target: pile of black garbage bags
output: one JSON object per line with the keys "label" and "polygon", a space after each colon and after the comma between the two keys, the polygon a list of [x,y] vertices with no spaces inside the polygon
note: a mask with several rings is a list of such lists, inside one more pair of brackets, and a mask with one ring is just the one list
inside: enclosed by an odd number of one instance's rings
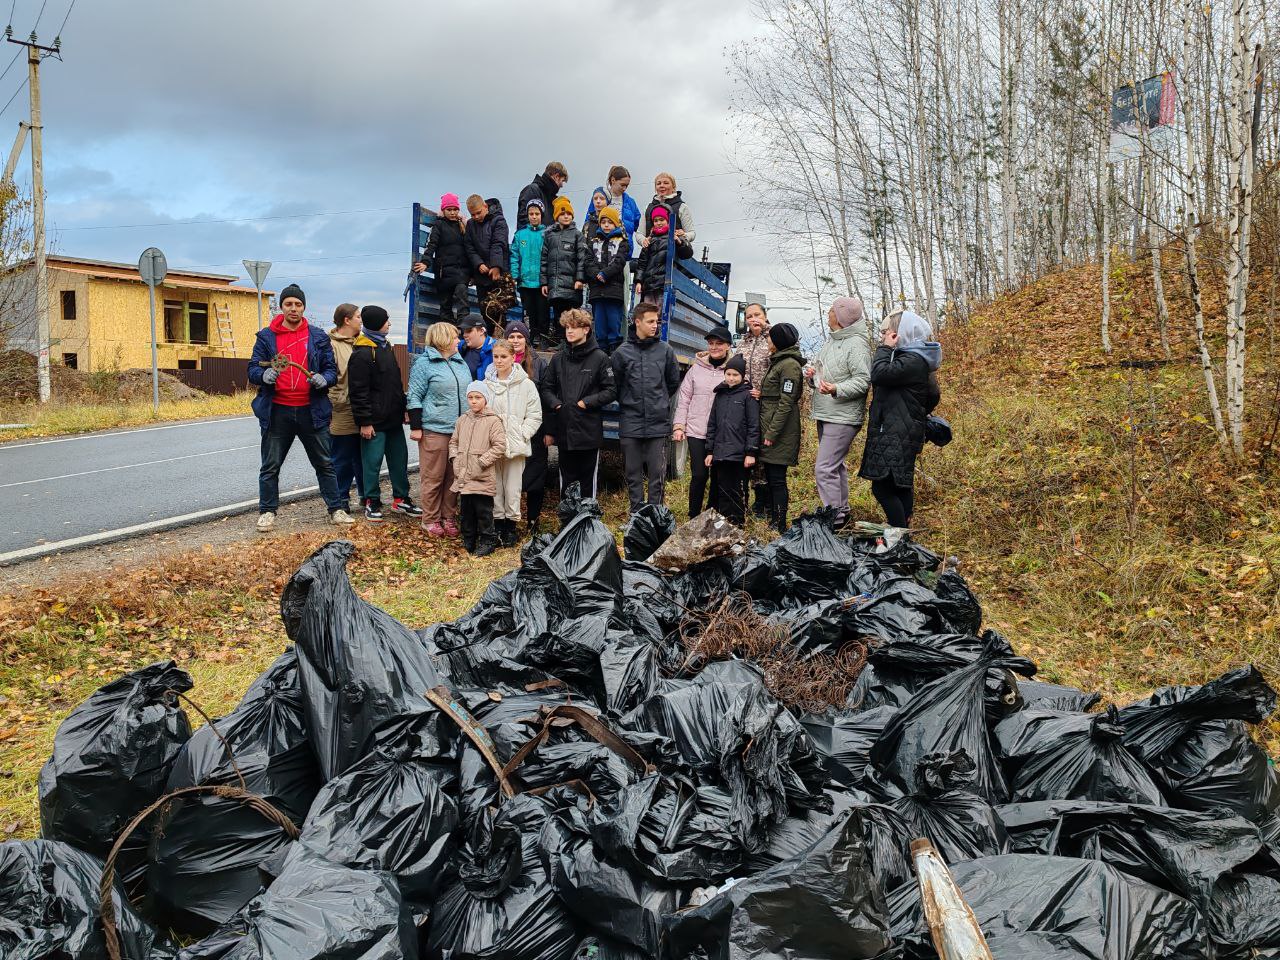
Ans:
{"label": "pile of black garbage bags", "polygon": [[[265,799],[297,826],[296,838],[232,796],[190,793],[161,804],[118,851],[112,895],[121,957],[196,960],[543,960],[935,958],[908,852],[912,838],[928,837],[946,860],[998,959],[1117,960],[1280,956],[1280,791],[1273,766],[1245,728],[1271,714],[1277,697],[1255,668],[1244,666],[1203,685],[1167,687],[1130,706],[1097,710],[1098,696],[1032,679],[1036,667],[982,623],[981,607],[961,576],[920,544],[837,535],[827,515],[804,516],[779,540],[670,574],[622,556],[590,500],[567,504],[560,534],[526,544],[521,567],[493,582],[469,614],[416,632],[359,598],[344,571],[354,546],[334,541],[313,554],[285,587],[280,608],[291,644],[228,715],[193,732],[179,697],[192,680],[171,662],[153,664],[104,686],[65,720],[40,780],[42,839],[0,844],[0,956],[26,959],[107,957],[98,890],[111,846],[138,812],[171,792],[196,785],[236,786]],[[676,629],[689,612],[714,609],[728,591],[746,591],[763,617],[787,623],[802,654],[832,653],[851,640],[870,638],[870,658],[844,708],[811,715],[782,706],[750,662],[714,662],[691,674]]]}

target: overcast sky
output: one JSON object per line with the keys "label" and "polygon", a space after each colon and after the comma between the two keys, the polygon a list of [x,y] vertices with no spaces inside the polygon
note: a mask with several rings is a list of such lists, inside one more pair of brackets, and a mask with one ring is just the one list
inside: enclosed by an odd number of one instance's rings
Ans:
{"label": "overcast sky", "polygon": [[[219,0],[131,0],[124,4],[80,0],[63,32],[64,62],[49,60],[41,67],[51,251],[132,263],[147,245],[160,246],[173,266],[244,275],[242,258],[273,260],[269,288],[297,281],[308,293],[308,315],[328,321],[337,302],[380,303],[400,322],[406,311],[402,295],[409,258],[412,201],[436,204],[442,191],[500,197],[512,223],[517,192],[551,159],[562,160],[571,172],[567,191],[579,214],[612,163],[633,171],[632,195],[643,208],[658,169],[675,173],[698,222],[697,248],[734,264],[731,295],[780,287],[768,238],[752,236],[749,195],[733,169],[726,48],[758,30],[746,2],[619,2],[381,0],[359,6],[330,0]],[[0,81],[0,98],[19,91],[0,117],[6,132],[26,116],[25,62],[16,62]],[[49,0],[36,32],[51,43],[71,0]],[[12,20],[16,35],[27,36],[41,7],[38,0],[17,0]],[[19,183],[29,188],[29,160],[24,155]],[[192,219],[241,222],[179,224]]]}

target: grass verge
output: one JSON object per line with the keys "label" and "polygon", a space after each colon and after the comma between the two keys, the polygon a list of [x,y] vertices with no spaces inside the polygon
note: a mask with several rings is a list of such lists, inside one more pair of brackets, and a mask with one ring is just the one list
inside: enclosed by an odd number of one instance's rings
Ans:
{"label": "grass verge", "polygon": [[154,411],[151,401],[113,402],[55,402],[45,405],[28,403],[0,405],[0,424],[24,424],[18,428],[0,429],[0,441],[67,435],[125,427],[142,426],[155,423],[240,415],[247,415],[252,394],[247,391],[231,395],[209,395],[194,399],[176,400],[162,400],[158,412]]}

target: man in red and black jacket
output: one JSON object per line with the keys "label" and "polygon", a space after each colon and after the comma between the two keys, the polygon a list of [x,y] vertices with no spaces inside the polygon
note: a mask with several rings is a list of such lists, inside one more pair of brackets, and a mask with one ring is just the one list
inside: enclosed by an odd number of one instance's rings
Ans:
{"label": "man in red and black jacket", "polygon": [[[280,293],[281,314],[257,334],[248,370],[248,380],[259,388],[252,405],[262,430],[258,531],[269,531],[274,525],[279,496],[279,472],[295,438],[300,440],[316,473],[318,484],[333,523],[341,526],[355,522],[346,511],[347,504],[338,491],[330,450],[329,425],[333,410],[327,392],[337,381],[337,366],[330,341],[324,330],[309,325],[304,315],[306,294],[296,285],[288,285]],[[290,360],[292,365],[272,364],[279,355]]]}

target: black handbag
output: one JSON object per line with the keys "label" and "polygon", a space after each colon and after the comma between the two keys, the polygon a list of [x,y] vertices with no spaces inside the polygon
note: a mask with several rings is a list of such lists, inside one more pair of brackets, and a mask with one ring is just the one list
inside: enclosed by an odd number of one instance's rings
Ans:
{"label": "black handbag", "polygon": [[948,422],[941,417],[931,414],[926,417],[925,424],[925,440],[937,446],[942,447],[950,443],[953,438],[952,428]]}

